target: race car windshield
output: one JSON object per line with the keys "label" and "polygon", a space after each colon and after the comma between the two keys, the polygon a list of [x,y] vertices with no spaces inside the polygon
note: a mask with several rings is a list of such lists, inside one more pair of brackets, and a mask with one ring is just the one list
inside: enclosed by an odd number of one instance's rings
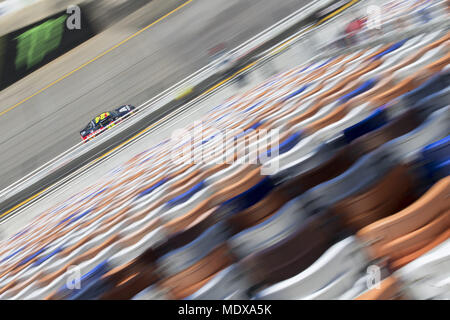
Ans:
{"label": "race car windshield", "polygon": [[121,113],[130,111],[130,107],[128,105],[124,105],[120,107],[115,110],[116,112]]}

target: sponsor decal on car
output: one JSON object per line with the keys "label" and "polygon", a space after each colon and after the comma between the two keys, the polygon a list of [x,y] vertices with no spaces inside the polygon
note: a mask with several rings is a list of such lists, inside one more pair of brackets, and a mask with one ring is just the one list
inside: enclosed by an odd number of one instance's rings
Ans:
{"label": "sponsor decal on car", "polygon": [[105,112],[99,115],[91,121],[97,125],[102,122],[109,117],[116,115],[118,111],[120,113],[127,112],[115,120],[107,124],[103,123],[101,128],[91,132],[88,135],[89,130],[84,130],[80,132],[83,141],[86,142],[92,140],[96,136],[100,134],[106,130],[114,127],[118,124],[124,121],[137,112],[133,106],[125,105],[120,108],[115,110],[115,115],[110,112]]}

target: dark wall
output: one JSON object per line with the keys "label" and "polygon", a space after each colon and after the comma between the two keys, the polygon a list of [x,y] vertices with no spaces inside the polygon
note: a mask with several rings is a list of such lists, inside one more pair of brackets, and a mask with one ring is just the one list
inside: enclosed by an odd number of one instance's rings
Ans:
{"label": "dark wall", "polygon": [[81,9],[81,29],[68,30],[66,22],[69,15],[64,11],[21,29],[6,35],[0,38],[0,90],[8,86],[17,81],[85,41],[94,35],[91,24],[84,14],[83,6]]}
{"label": "dark wall", "polygon": [[[93,1],[88,1],[84,4],[85,12],[87,12],[88,17],[92,23],[92,27],[94,28],[96,33],[100,33],[114,24],[153,1],[154,0],[128,0],[116,3],[115,1],[107,0],[97,0]],[[161,6],[164,7],[166,1],[159,1]]]}

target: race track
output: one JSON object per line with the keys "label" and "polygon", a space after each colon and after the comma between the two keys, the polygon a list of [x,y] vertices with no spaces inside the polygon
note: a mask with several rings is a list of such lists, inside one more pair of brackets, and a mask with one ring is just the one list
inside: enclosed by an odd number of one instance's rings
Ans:
{"label": "race track", "polygon": [[153,22],[146,17],[145,8],[128,18],[125,27],[114,27],[98,36],[8,88],[0,92],[0,113],[18,104],[14,108],[0,116],[0,189],[7,186],[80,141],[79,130],[92,118],[99,113],[125,103],[139,105],[209,63],[208,50],[222,42],[232,49],[306,4],[305,0],[194,0],[187,5],[115,49],[22,103],[18,103],[99,54],[102,47],[109,48]]}

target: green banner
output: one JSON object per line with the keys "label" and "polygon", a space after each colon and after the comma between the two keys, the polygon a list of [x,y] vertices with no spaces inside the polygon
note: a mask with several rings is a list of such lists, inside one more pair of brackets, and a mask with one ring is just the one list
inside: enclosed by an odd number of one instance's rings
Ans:
{"label": "green banner", "polygon": [[17,53],[15,61],[16,70],[25,66],[27,70],[42,62],[45,56],[56,49],[60,46],[64,31],[65,23],[67,15],[64,15],[55,19],[51,19],[23,33],[14,39],[17,40]]}
{"label": "green banner", "polygon": [[81,6],[81,19],[82,23],[79,29],[75,28],[68,28],[65,23],[71,15],[65,11],[60,12],[40,21],[6,35],[0,38],[0,89],[3,89],[53,60],[82,43],[94,35],[94,31],[91,26],[89,19],[84,14],[85,7]]}

